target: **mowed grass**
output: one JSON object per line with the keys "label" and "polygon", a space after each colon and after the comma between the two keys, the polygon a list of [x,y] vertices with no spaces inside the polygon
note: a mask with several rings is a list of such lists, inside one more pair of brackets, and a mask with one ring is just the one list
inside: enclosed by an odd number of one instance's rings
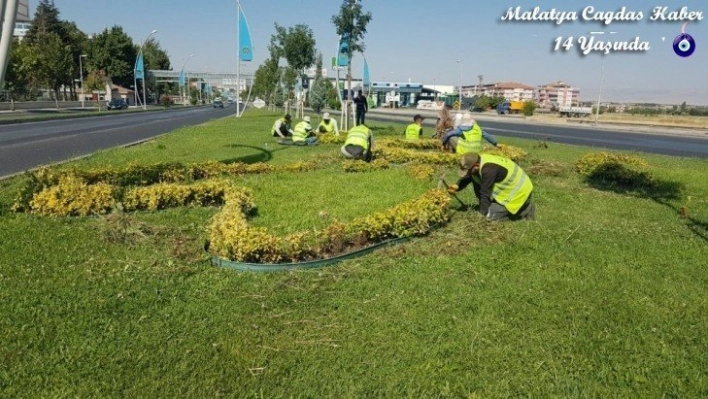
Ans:
{"label": "mowed grass", "polygon": [[[649,171],[659,184],[641,192],[588,183],[572,171],[572,164],[591,149],[497,137],[503,142],[524,148],[530,154],[521,166],[529,170],[540,161],[554,165],[553,171],[533,174],[538,221],[490,224],[474,212],[452,211],[452,223],[424,237],[328,268],[278,273],[241,273],[211,266],[201,249],[214,208],[184,208],[124,215],[122,225],[108,217],[56,218],[11,213],[9,209],[21,178],[0,182],[0,397],[481,397],[708,397],[708,301],[705,293],[708,282],[708,166],[704,160],[638,154],[651,164]],[[384,209],[436,186],[438,181],[416,181],[401,167],[361,174],[343,173],[336,144],[305,148],[277,146],[267,132],[277,115],[253,111],[240,120],[232,117],[178,131],[142,145],[103,152],[74,164],[86,168],[169,161],[197,162],[206,160],[285,163],[306,159],[324,160],[326,166],[316,171],[233,177],[235,183],[252,189],[259,213],[250,222],[283,234]],[[402,131],[404,125],[377,126],[377,132]],[[470,190],[459,194],[464,201],[475,202]]]}

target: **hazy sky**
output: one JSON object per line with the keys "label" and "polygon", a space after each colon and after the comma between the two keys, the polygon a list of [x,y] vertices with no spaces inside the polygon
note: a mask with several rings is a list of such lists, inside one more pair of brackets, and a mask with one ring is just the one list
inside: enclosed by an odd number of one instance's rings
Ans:
{"label": "hazy sky", "polygon": [[[695,0],[654,2],[638,1],[525,1],[507,2],[467,0],[362,0],[363,7],[373,15],[365,38],[366,56],[373,80],[388,80],[457,85],[471,85],[477,83],[477,75],[484,75],[484,82],[516,81],[532,86],[562,80],[581,89],[581,101],[597,100],[603,56],[599,53],[580,55],[578,37],[599,40],[648,42],[650,50],[633,53],[613,53],[604,56],[603,101],[640,101],[670,103],[708,104],[708,2]],[[170,56],[174,69],[178,69],[190,54],[195,54],[187,63],[188,70],[218,72],[236,72],[236,0],[54,0],[62,19],[73,21],[86,33],[95,33],[114,25],[120,25],[136,42],[140,42],[154,29],[159,30],[155,37]],[[255,62],[245,64],[244,70],[255,70],[267,56],[267,46],[276,22],[287,27],[306,23],[313,31],[318,49],[328,61],[336,50],[338,40],[330,18],[339,12],[341,0],[242,0],[241,4],[249,24],[253,41]],[[668,7],[668,11],[678,11],[683,7],[704,13],[704,20],[689,22],[684,30],[695,39],[696,49],[691,57],[681,58],[674,53],[672,44],[684,24],[680,21],[652,22],[650,18],[654,7]],[[576,12],[578,19],[558,25],[550,21],[501,21],[508,9],[518,7],[524,12],[539,7],[541,11]],[[598,12],[618,12],[623,6],[627,12],[643,12],[642,20],[610,23],[583,20],[582,10],[591,5]],[[574,47],[569,51],[552,51],[556,38],[562,37],[561,43],[570,36],[574,37]],[[362,57],[357,55],[353,61],[355,76],[361,77]],[[38,2],[29,0],[33,14]]]}

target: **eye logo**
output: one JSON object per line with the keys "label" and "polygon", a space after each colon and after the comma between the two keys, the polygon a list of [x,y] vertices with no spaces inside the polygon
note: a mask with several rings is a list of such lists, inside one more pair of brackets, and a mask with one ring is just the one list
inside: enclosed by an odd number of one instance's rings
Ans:
{"label": "eye logo", "polygon": [[681,57],[689,57],[694,53],[696,46],[695,39],[694,41],[693,37],[685,32],[686,23],[684,23],[681,29],[681,33],[675,39],[673,43],[673,49],[676,54]]}

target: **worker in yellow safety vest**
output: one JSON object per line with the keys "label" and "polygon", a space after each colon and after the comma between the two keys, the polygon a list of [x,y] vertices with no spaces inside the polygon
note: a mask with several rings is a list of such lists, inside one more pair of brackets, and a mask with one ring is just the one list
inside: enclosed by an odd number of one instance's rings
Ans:
{"label": "worker in yellow safety vest", "polygon": [[293,131],[292,138],[292,143],[296,145],[317,145],[317,136],[313,133],[311,125],[311,120],[310,116],[305,116],[302,121],[298,123],[295,127]]}
{"label": "worker in yellow safety vest", "polygon": [[291,123],[292,119],[290,114],[286,114],[285,116],[276,120],[273,125],[271,133],[272,133],[273,137],[285,138],[292,135],[293,131],[291,127]]}
{"label": "worker in yellow safety vest", "polygon": [[446,132],[442,139],[443,146],[453,152],[460,154],[465,154],[471,152],[480,153],[483,149],[483,139],[487,141],[497,148],[498,144],[494,137],[484,131],[476,121],[474,120],[469,112],[465,112],[456,116],[454,128]]}
{"label": "worker in yellow safety vest", "polygon": [[341,148],[341,152],[346,158],[363,160],[369,163],[372,159],[372,153],[374,144],[374,140],[372,131],[364,125],[362,124],[349,130],[346,141]]}
{"label": "worker in yellow safety vest", "polygon": [[339,136],[339,131],[337,121],[331,118],[329,113],[325,112],[321,121],[317,128],[318,132],[324,134],[328,133],[332,133],[337,136]]}
{"label": "worker in yellow safety vest", "polygon": [[421,114],[417,114],[413,118],[414,122],[406,127],[405,132],[405,139],[413,141],[418,140],[422,137],[423,131],[422,127],[422,123],[425,118]]}
{"label": "worker in yellow safety vest", "polygon": [[489,221],[504,220],[535,219],[535,205],[532,201],[533,184],[524,171],[514,162],[510,159],[495,155],[470,152],[464,155],[461,160],[459,173],[460,179],[457,183],[448,187],[449,194],[454,194],[463,189],[471,183],[479,202],[479,210]]}

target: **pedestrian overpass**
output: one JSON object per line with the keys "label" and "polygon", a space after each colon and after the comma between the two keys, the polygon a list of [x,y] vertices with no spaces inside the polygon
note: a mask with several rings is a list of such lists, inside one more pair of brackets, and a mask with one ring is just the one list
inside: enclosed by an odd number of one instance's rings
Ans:
{"label": "pedestrian overpass", "polygon": [[[236,88],[238,85],[237,81],[239,77],[236,73],[226,73],[204,72],[184,70],[184,78],[186,82],[191,81],[203,81],[215,86],[230,87]],[[147,70],[148,77],[154,77],[158,83],[179,83],[179,79],[182,71],[176,70]],[[245,82],[252,80],[253,76],[253,72],[240,72],[240,79]]]}

